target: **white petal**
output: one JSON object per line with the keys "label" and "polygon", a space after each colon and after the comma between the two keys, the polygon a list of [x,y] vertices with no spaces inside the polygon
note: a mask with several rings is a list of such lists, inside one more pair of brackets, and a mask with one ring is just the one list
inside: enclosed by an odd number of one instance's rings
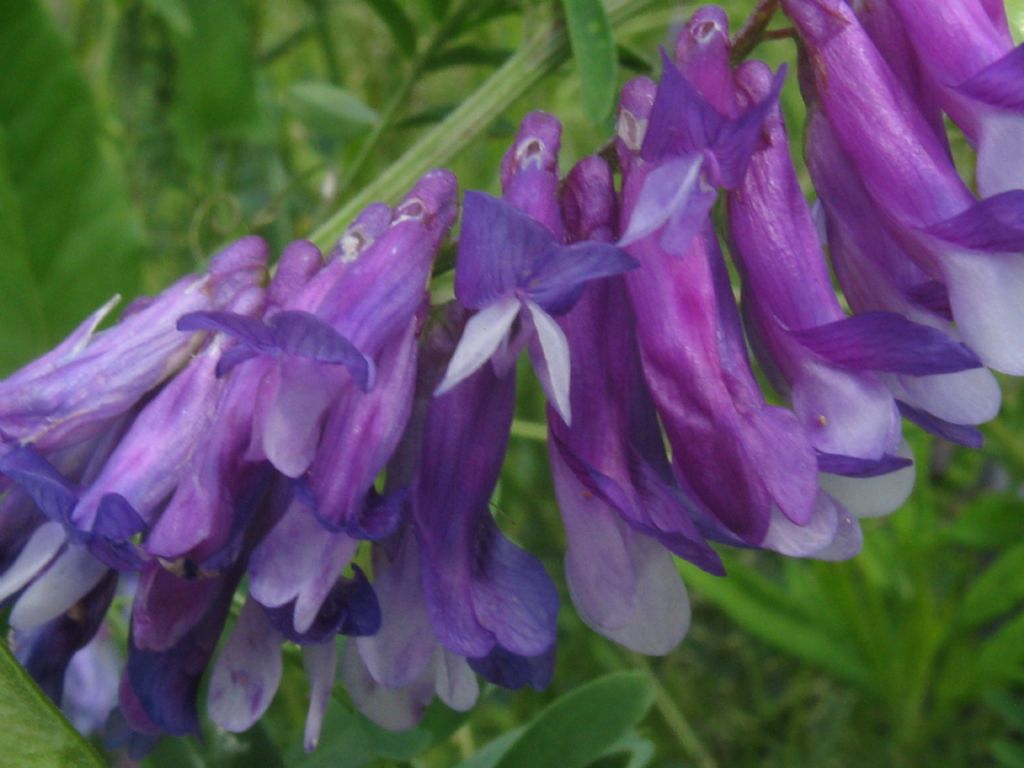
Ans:
{"label": "white petal", "polygon": [[566,336],[555,320],[536,304],[527,300],[525,303],[537,332],[537,336],[543,356],[545,370],[538,371],[548,399],[567,425],[571,425],[570,384],[570,373],[571,369],[569,345]]}
{"label": "white petal", "polygon": [[337,644],[332,640],[328,642],[303,646],[302,650],[304,667],[310,684],[310,702],[305,727],[304,742],[306,751],[313,751],[318,745],[325,712],[330,700],[337,672],[338,662]]}
{"label": "white petal", "polygon": [[9,624],[17,630],[26,631],[45,623],[65,613],[92,589],[108,571],[108,567],[94,557],[84,547],[70,546],[53,561],[49,568],[28,587],[18,600],[9,617]]}
{"label": "white petal", "polygon": [[997,416],[1001,402],[1001,390],[995,377],[986,367],[952,373],[921,377],[905,376],[889,376],[885,379],[895,397],[917,409],[925,411],[941,419],[955,424],[974,425],[989,421]]}
{"label": "white petal", "polygon": [[0,577],[0,602],[18,591],[27,584],[51,562],[66,539],[62,526],[54,521],[41,524],[31,535],[16,559]]}
{"label": "white petal", "polygon": [[1024,254],[986,253],[950,248],[943,253],[942,266],[949,292],[949,296],[955,322],[964,341],[986,365],[998,371],[1017,376],[1024,374]]}
{"label": "white petal", "polygon": [[620,247],[625,247],[645,237],[665,224],[673,215],[683,208],[696,187],[703,159],[699,153],[691,156],[671,160],[660,165],[646,177],[635,204],[626,231],[616,244]]}
{"label": "white petal", "polygon": [[520,309],[520,302],[515,296],[508,296],[486,307],[470,318],[465,327],[462,336],[450,361],[444,379],[435,391],[435,395],[442,395],[479,369],[496,351],[506,337]]}
{"label": "white petal", "polygon": [[[914,465],[893,472],[873,478],[856,478],[821,473],[819,477],[819,486],[831,496],[857,518],[882,516],[893,512],[903,504],[910,495],[916,474]],[[909,448],[905,442],[897,454],[909,458],[913,458]]]}
{"label": "white petal", "polygon": [[838,523],[838,506],[828,494],[819,491],[812,517],[806,525],[797,525],[790,520],[775,507],[773,507],[769,527],[761,546],[788,556],[799,557],[806,557],[828,546],[835,539]]}
{"label": "white petal", "polygon": [[475,674],[464,657],[453,654],[439,646],[435,651],[434,664],[434,679],[436,695],[447,705],[457,711],[467,711],[473,707],[479,695],[479,684]]}

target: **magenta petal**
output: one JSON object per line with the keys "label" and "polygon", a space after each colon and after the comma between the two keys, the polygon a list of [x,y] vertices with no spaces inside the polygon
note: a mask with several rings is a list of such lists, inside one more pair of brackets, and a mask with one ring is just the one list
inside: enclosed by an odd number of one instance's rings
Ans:
{"label": "magenta petal", "polygon": [[947,220],[931,226],[926,231],[935,237],[970,250],[997,253],[1012,253],[1024,251],[1024,189],[1016,189],[985,198],[963,212]]}
{"label": "magenta petal", "polygon": [[1015,48],[1003,57],[974,75],[955,88],[960,93],[988,105],[1011,111],[1020,112],[1024,110],[1024,46],[1022,45]]}

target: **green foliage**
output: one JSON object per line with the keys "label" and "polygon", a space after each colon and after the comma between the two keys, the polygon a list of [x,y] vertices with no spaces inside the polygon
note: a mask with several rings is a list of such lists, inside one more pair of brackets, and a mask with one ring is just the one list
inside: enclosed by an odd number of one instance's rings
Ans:
{"label": "green foliage", "polygon": [[104,764],[100,757],[63,717],[12,656],[4,644],[0,642],[0,720],[3,724],[0,734],[0,768],[98,768]]}
{"label": "green foliage", "polygon": [[0,233],[3,237],[5,273],[0,285],[0,372],[25,361],[35,351],[60,339],[83,317],[119,291],[136,292],[141,238],[121,181],[105,154],[105,142],[92,98],[71,55],[49,19],[34,0],[3,0],[0,4],[0,50],[4,50],[0,95]]}
{"label": "green foliage", "polygon": [[617,58],[614,40],[602,0],[562,0],[578,74],[581,80],[583,103],[588,116],[596,123],[605,124],[612,112],[618,85],[616,80]]}

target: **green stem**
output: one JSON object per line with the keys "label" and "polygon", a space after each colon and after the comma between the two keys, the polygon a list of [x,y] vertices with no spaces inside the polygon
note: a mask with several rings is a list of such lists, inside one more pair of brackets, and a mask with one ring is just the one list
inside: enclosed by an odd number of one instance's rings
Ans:
{"label": "green stem", "polygon": [[655,692],[655,706],[683,749],[693,760],[699,768],[718,768],[716,761],[690,725],[682,711],[677,706],[670,693],[664,686],[659,677],[652,668],[647,658],[640,654],[631,654],[637,664],[647,672]]}
{"label": "green stem", "polygon": [[[350,221],[369,203],[380,200],[393,202],[429,169],[447,163],[470,141],[487,128],[505,109],[566,60],[569,54],[568,38],[561,23],[551,21],[541,33],[531,38],[500,68],[443,121],[425,134],[392,165],[373,181],[363,187],[338,211],[313,232],[310,239],[323,250],[328,250],[342,234]],[[614,28],[654,5],[659,0],[608,0],[606,5],[610,22]]]}
{"label": "green stem", "polygon": [[412,90],[426,66],[449,38],[450,33],[462,20],[465,14],[472,5],[472,0],[464,0],[455,10],[449,12],[411,63],[402,81],[385,107],[372,131],[364,141],[341,181],[342,194],[349,189],[377,147],[382,137],[392,126],[401,109],[405,105]]}
{"label": "green stem", "polygon": [[547,426],[542,423],[524,421],[516,419],[512,423],[510,433],[513,437],[543,442],[547,442]]}

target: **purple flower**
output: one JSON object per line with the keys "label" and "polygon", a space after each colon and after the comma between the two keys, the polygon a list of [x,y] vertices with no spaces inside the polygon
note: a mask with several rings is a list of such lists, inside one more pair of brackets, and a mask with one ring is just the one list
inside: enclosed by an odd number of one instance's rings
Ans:
{"label": "purple flower", "polygon": [[[818,492],[815,456],[798,420],[789,412],[765,403],[750,369],[728,278],[709,219],[681,252],[666,249],[666,238],[650,235],[629,245],[629,252],[641,262],[641,268],[625,276],[634,312],[644,376],[672,447],[674,469],[702,511],[704,532],[758,546],[764,541],[774,518],[785,518],[800,527],[813,519]],[[646,161],[635,147],[636,133],[620,134],[619,151],[624,174],[622,220],[628,222],[656,165]],[[637,79],[626,85],[623,95],[618,126],[641,126],[651,119],[651,83]]]}
{"label": "purple flower", "polygon": [[[554,586],[538,560],[512,543],[501,533],[491,515],[488,503],[497,481],[508,440],[514,403],[514,376],[499,377],[486,365],[450,391],[431,400],[421,430],[413,431],[411,439],[419,439],[419,465],[410,489],[410,506],[420,553],[422,587],[434,633],[444,648],[467,659],[486,678],[510,688],[530,684],[539,689],[547,684],[555,640],[555,623],[558,601]],[[449,330],[437,327],[428,352],[434,356],[453,347],[445,337]],[[440,369],[444,358],[425,363],[427,370]]]}
{"label": "purple flower", "polygon": [[632,129],[620,135],[629,150],[635,152],[649,166],[629,213],[619,245],[628,246],[660,230],[661,246],[670,251],[682,252],[703,227],[717,196],[716,187],[735,188],[742,179],[765,117],[776,101],[785,76],[785,68],[780,69],[768,96],[740,114],[718,111],[728,103],[718,98],[707,100],[686,78],[663,50],[663,73],[652,105],[645,112],[642,146],[633,146],[639,137]]}
{"label": "purple flower", "polygon": [[[858,313],[895,312],[911,320],[942,331],[957,339],[945,286],[929,277],[914,263],[884,225],[875,204],[864,187],[824,116],[812,107],[807,132],[808,166],[825,211],[829,249],[839,281],[852,308]],[[970,445],[981,445],[981,435],[973,426],[995,417],[1002,399],[997,380],[987,369],[978,368],[954,373],[923,376],[909,376],[896,373],[882,376],[906,417],[941,436]]]}
{"label": "purple flower", "polygon": [[80,325],[67,340],[46,355],[0,382],[0,451],[12,443],[31,444],[41,455],[86,440],[103,431],[112,419],[126,411],[184,364],[202,337],[182,334],[174,328],[179,315],[193,310],[222,308],[242,289],[259,279],[265,265],[266,245],[255,237],[242,239],[215,256],[206,275],[185,277],[155,298],[133,303],[115,326],[95,334],[94,329],[113,305],[109,302]]}
{"label": "purple flower", "polygon": [[180,328],[221,330],[235,337],[253,352],[278,359],[261,381],[250,459],[268,458],[278,470],[293,478],[304,474],[316,456],[327,413],[345,399],[373,389],[376,365],[384,347],[407,331],[423,304],[433,259],[454,218],[456,181],[448,171],[433,171],[425,175],[392,214],[386,231],[380,231],[381,209],[374,207],[361,223],[372,236],[355,238],[366,247],[352,259],[332,261],[280,310],[263,321],[224,313],[197,313],[182,319]]}
{"label": "purple flower", "polygon": [[1016,330],[1024,325],[1024,262],[1018,254],[1024,250],[1024,227],[1019,218],[1024,206],[1024,190],[1008,191],[978,202],[960,179],[947,154],[919,110],[891,72],[849,8],[840,0],[784,0],[783,6],[793,20],[807,49],[816,97],[835,134],[895,239],[930,277],[946,286],[953,318],[965,343],[990,367],[1009,374],[1024,374],[1024,339]]}
{"label": "purple flower", "polygon": [[[470,319],[436,394],[445,394],[497,354],[496,365],[503,376],[524,344],[530,343],[530,356],[550,401],[565,421],[570,421],[568,348],[565,338],[553,317],[568,311],[579,298],[588,281],[621,273],[636,265],[623,251],[607,243],[581,242],[567,247],[560,244],[561,230],[554,163],[559,128],[553,118],[535,113],[526,117],[518,139],[503,167],[506,190],[504,202],[479,192],[466,192],[463,204],[463,219],[456,266],[455,293],[462,306],[478,311]],[[512,333],[517,317],[523,326],[519,334]]]}
{"label": "purple flower", "polygon": [[919,0],[888,0],[912,43],[920,66],[926,73],[943,108],[964,131],[978,150],[977,181],[980,192],[986,196],[1024,187],[1024,165],[1019,149],[1024,139],[1024,49],[1014,47],[1007,33],[1005,10],[994,20],[991,15],[995,4],[976,0],[953,0],[938,7]]}
{"label": "purple flower", "polygon": [[[688,501],[674,483],[662,444],[659,424],[642,376],[633,315],[622,279],[612,278],[590,287],[575,307],[558,321],[570,343],[573,386],[571,401],[575,419],[571,427],[549,414],[549,451],[556,492],[568,541],[565,568],[570,593],[581,617],[590,627],[634,650],[654,654],[667,653],[684,637],[689,625],[689,601],[670,552],[691,560],[712,572],[724,573],[717,554],[704,542],[689,514]],[[562,199],[567,231],[572,240],[613,241],[618,210],[611,172],[604,160],[591,156],[579,162],[567,177]]]}
{"label": "purple flower", "polygon": [[413,728],[435,695],[452,708],[461,711],[469,710],[477,699],[479,688],[475,674],[466,659],[446,649],[439,642],[430,621],[422,587],[419,545],[413,529],[407,526],[403,531],[374,549],[374,587],[380,602],[382,621],[380,631],[374,635],[360,637],[347,644],[342,664],[342,672],[348,693],[359,710],[378,725],[393,730]]}

